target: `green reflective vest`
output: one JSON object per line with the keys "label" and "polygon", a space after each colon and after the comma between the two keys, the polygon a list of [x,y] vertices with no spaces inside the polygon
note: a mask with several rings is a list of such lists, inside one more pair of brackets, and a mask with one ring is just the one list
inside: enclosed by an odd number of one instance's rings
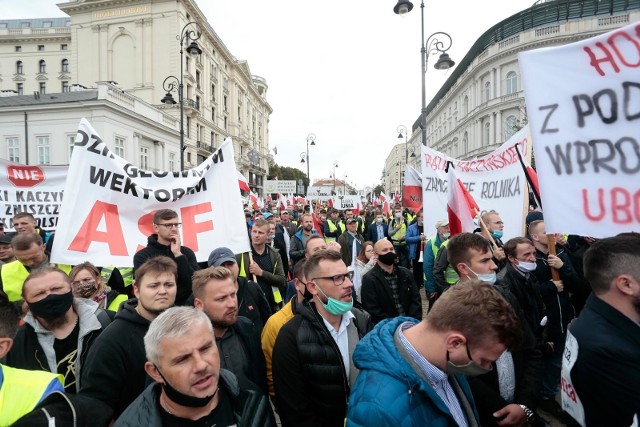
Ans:
{"label": "green reflective vest", "polygon": [[[459,280],[459,276],[450,264],[447,264],[447,267],[444,274],[445,280],[448,284],[452,285],[456,284]],[[448,239],[442,243],[440,247],[447,247],[450,240]],[[434,254],[436,254],[435,251]]]}

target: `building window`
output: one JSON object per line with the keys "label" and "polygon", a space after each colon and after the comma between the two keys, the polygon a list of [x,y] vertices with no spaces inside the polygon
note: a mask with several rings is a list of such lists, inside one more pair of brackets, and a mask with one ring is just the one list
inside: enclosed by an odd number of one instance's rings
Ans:
{"label": "building window", "polygon": [[62,93],[66,93],[70,92],[69,83],[68,81],[62,81]]}
{"label": "building window", "polygon": [[19,163],[20,161],[20,150],[19,139],[16,137],[12,137],[10,138],[6,138],[7,152],[7,156],[8,160],[12,162]]}
{"label": "building window", "polygon": [[63,59],[61,62],[61,72],[69,72],[69,62],[67,59]]}
{"label": "building window", "polygon": [[146,170],[148,169],[149,161],[149,149],[146,147],[140,147],[140,168]]}
{"label": "building window", "polygon": [[191,152],[187,152],[187,161],[190,165],[192,161],[192,159]]}
{"label": "building window", "polygon": [[169,152],[169,171],[175,171],[176,159],[176,153],[174,152]]}
{"label": "building window", "polygon": [[486,102],[490,100],[491,92],[491,83],[487,81],[484,85],[484,102]]}
{"label": "building window", "polygon": [[61,44],[60,46],[60,50],[67,51],[68,49],[68,44]]}
{"label": "building window", "polygon": [[46,83],[44,82],[40,82],[39,85],[39,93],[42,95],[46,94]]}
{"label": "building window", "polygon": [[50,151],[49,136],[36,136],[37,154],[37,160],[38,164],[43,165],[50,165]]}
{"label": "building window", "polygon": [[30,22],[22,22],[21,24],[21,28],[30,28]]}
{"label": "building window", "polygon": [[39,63],[39,73],[46,73],[46,64],[45,60],[40,60]]}
{"label": "building window", "polygon": [[211,147],[214,148],[215,148],[216,145],[215,144],[216,140],[215,142],[215,133],[213,132],[211,132],[210,137],[211,143]]}
{"label": "building window", "polygon": [[187,117],[186,120],[186,124],[185,122],[186,127],[185,131],[186,137],[190,138],[190,135],[191,121],[190,117]]}
{"label": "building window", "polygon": [[211,121],[215,123],[215,108],[212,107],[211,110]]}
{"label": "building window", "polygon": [[69,134],[71,135],[67,135],[68,151],[68,158],[69,162],[70,162],[72,155],[73,150],[74,148],[76,135],[74,134]]}
{"label": "building window", "polygon": [[490,145],[490,124],[487,119],[487,121],[484,125],[483,134],[483,141],[484,145]]}
{"label": "building window", "polygon": [[43,45],[38,45],[37,48],[37,50],[41,52],[45,50],[45,46]]}
{"label": "building window", "polygon": [[15,46],[15,52],[22,52],[22,46]]}
{"label": "building window", "polygon": [[52,26],[52,21],[44,21],[43,24],[43,28],[51,28]]}
{"label": "building window", "polygon": [[121,137],[115,137],[115,154],[120,157],[123,158],[125,157],[125,139]]}
{"label": "building window", "polygon": [[200,73],[197,69],[196,71],[196,85],[197,89],[200,89],[201,87],[201,78]]}
{"label": "building window", "polygon": [[23,62],[21,61],[17,61],[16,64],[16,74],[23,74]]}
{"label": "building window", "polygon": [[506,118],[505,123],[505,140],[507,140],[517,132],[517,118],[513,115],[511,115]]}
{"label": "building window", "polygon": [[516,73],[514,71],[510,71],[506,76],[506,94],[512,94],[517,92],[517,85],[518,87],[517,77]]}
{"label": "building window", "polygon": [[463,110],[462,114],[466,116],[469,112],[469,100],[468,96],[466,96],[464,97],[463,106]]}
{"label": "building window", "polygon": [[24,94],[23,89],[23,83],[17,83],[17,88],[16,88],[18,95],[22,95]]}

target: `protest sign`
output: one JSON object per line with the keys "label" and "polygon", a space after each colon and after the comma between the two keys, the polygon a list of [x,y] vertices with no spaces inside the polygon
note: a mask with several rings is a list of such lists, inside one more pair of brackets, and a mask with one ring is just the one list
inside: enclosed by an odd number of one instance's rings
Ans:
{"label": "protest sign", "polygon": [[417,212],[422,206],[422,180],[419,172],[409,165],[406,165],[402,195],[402,206],[412,208]]}
{"label": "protest sign", "polygon": [[347,195],[343,196],[334,196],[331,198],[333,203],[333,208],[340,210],[359,210],[363,206],[361,196],[357,195]]}
{"label": "protest sign", "polygon": [[640,115],[640,84],[637,73],[640,66],[640,23],[630,25],[580,42],[562,46],[535,50],[519,54],[535,156],[547,232],[557,232],[598,237],[610,236],[622,232],[640,229],[640,144],[637,132]]}
{"label": "protest sign", "polygon": [[16,164],[0,159],[0,219],[5,225],[5,231],[10,231],[13,227],[11,220],[14,215],[23,212],[30,213],[35,217],[37,227],[49,231],[56,230],[63,197],[63,190],[68,170],[68,166],[40,166]]}
{"label": "protest sign", "polygon": [[154,233],[152,222],[153,214],[158,209],[166,208],[175,210],[182,224],[181,233],[182,244],[194,250],[198,261],[206,261],[210,252],[217,247],[226,246],[236,253],[249,251],[248,238],[245,225],[231,139],[227,139],[218,150],[196,168],[180,172],[148,171],[139,169],[111,152],[88,122],[82,118],[78,131],[64,191],[65,195],[51,257],[53,263],[76,264],[89,260],[96,265],[114,265],[120,267],[133,266],[133,254],[147,245],[147,236]]}
{"label": "protest sign", "polygon": [[465,161],[454,159],[428,147],[422,147],[422,179],[425,235],[435,235],[435,224],[438,220],[447,219],[448,177],[445,171],[448,162],[452,162],[457,176],[464,184],[482,211],[497,210],[505,224],[503,241],[522,235],[522,229],[525,213],[524,209],[525,201],[528,196],[526,180],[516,152],[516,144],[523,155],[528,155],[530,148],[527,126],[519,131],[495,151],[481,158]]}

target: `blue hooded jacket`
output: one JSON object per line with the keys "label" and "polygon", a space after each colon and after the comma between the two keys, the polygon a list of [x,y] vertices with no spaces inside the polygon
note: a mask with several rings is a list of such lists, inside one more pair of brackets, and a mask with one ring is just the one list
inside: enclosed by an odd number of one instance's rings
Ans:
{"label": "blue hooded jacket", "polygon": [[[397,350],[394,340],[394,335],[398,327],[404,322],[419,323],[417,319],[406,317],[398,317],[381,321],[374,329],[361,339],[354,352],[353,361],[360,371],[351,393],[348,406],[347,427],[367,426],[388,427],[430,426],[443,427],[455,427],[457,424],[446,405],[431,386],[419,375]],[[466,378],[463,376],[455,375],[467,398],[475,410],[475,405]]]}

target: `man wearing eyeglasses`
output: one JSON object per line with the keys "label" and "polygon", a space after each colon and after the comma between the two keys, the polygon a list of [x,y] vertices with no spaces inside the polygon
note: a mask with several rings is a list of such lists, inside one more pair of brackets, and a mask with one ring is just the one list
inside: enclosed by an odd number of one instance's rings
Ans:
{"label": "man wearing eyeglasses", "polygon": [[282,327],[276,339],[272,355],[272,366],[276,400],[283,427],[294,426],[344,426],[349,392],[359,373],[352,361],[352,355],[357,343],[371,328],[370,316],[364,311],[353,308],[352,286],[352,272],[348,271],[338,252],[321,249],[306,261],[304,272],[306,287],[312,298],[297,306],[295,316]]}
{"label": "man wearing eyeglasses", "polygon": [[168,209],[160,209],[154,213],[153,220],[153,226],[156,233],[149,236],[147,247],[137,252],[134,256],[134,276],[136,269],[140,267],[146,260],[161,255],[166,256],[174,260],[178,266],[177,271],[177,286],[176,305],[184,305],[191,294],[192,287],[192,283],[191,279],[194,272],[200,269],[193,251],[189,248],[181,245],[181,241],[180,232],[181,224],[175,211]]}

